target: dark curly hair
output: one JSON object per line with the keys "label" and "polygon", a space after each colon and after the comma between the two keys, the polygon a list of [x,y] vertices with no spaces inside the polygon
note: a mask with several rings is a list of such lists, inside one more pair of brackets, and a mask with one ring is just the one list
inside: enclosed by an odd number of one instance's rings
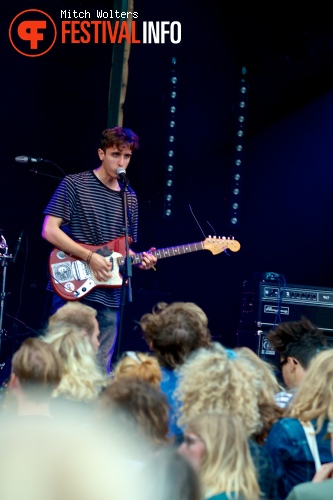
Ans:
{"label": "dark curly hair", "polygon": [[270,330],[267,336],[268,341],[279,355],[286,359],[288,357],[293,357],[298,360],[302,367],[306,370],[312,358],[318,353],[327,347],[327,340],[324,333],[320,330],[305,317],[303,315],[300,321],[279,323],[274,330]]}
{"label": "dark curly hair", "polygon": [[152,313],[148,313],[143,315],[140,320],[140,324],[145,340],[156,356],[161,366],[174,369],[178,366],[182,365],[190,353],[201,347],[208,347],[211,342],[211,337],[209,329],[207,316],[201,308],[195,304],[190,302],[174,302],[169,305],[165,303],[160,303],[155,306]]}
{"label": "dark curly hair", "polygon": [[137,135],[131,130],[127,128],[119,127],[115,127],[113,128],[106,129],[102,132],[101,141],[101,149],[105,152],[107,148],[114,146],[121,150],[125,145],[129,146],[131,150],[139,149],[139,139]]}

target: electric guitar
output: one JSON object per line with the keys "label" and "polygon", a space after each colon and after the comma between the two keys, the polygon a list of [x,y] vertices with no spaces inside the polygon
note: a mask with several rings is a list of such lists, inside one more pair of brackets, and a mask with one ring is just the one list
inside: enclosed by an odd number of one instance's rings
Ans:
{"label": "electric guitar", "polygon": [[[85,248],[101,255],[112,265],[111,271],[112,275],[107,281],[100,281],[96,278],[92,269],[89,264],[82,260],[59,249],[54,248],[50,255],[49,262],[49,269],[52,285],[56,293],[62,298],[68,301],[81,299],[92,291],[95,287],[105,287],[116,288],[121,287],[123,280],[121,272],[122,267],[125,261],[126,248],[125,237],[121,237],[100,246],[80,244]],[[200,242],[155,250],[151,253],[159,259],[190,253],[201,250],[210,250],[214,255],[222,252],[227,249],[233,252],[237,252],[240,248],[240,243],[232,238],[218,237],[207,237],[203,242]],[[137,253],[131,257],[133,265],[142,263],[142,253]]]}

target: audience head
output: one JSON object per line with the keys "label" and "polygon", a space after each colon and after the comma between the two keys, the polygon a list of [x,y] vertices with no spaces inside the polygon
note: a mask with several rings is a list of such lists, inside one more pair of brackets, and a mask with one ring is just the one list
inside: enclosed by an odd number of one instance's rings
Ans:
{"label": "audience head", "polygon": [[238,359],[250,364],[252,368],[254,368],[261,375],[257,378],[260,382],[260,387],[259,402],[265,402],[268,400],[274,400],[274,395],[281,390],[281,388],[274,373],[274,367],[259,357],[257,354],[247,347],[239,347],[234,350]]}
{"label": "audience head", "polygon": [[318,424],[318,429],[322,428],[323,423],[326,419],[333,420],[333,349],[328,349],[315,356],[311,362],[297,393],[291,403],[287,411],[288,416],[300,419],[301,421],[306,422],[316,419]]}
{"label": "audience head", "polygon": [[251,500],[258,499],[260,491],[248,444],[246,431],[241,420],[234,416],[215,413],[204,413],[188,420],[186,424],[185,437],[183,444],[179,447],[179,452],[185,455],[199,473],[205,495],[211,496],[224,492],[228,495],[232,493]]}
{"label": "audience head", "polygon": [[248,366],[236,358],[231,360],[226,350],[219,343],[213,343],[209,349],[200,349],[190,357],[180,370],[180,378],[177,396],[181,405],[181,417],[178,422],[182,424],[191,418],[204,412],[211,411],[227,413],[237,416],[241,419],[249,436],[261,430],[262,426],[258,406],[257,381],[259,376],[256,370]]}
{"label": "audience head", "polygon": [[45,344],[40,338],[27,338],[15,353],[12,360],[12,370],[9,387],[14,392],[18,390],[23,393],[26,399],[37,402],[46,398],[50,398],[54,390],[60,382],[63,369],[63,365],[61,357],[52,346]]}
{"label": "audience head", "polygon": [[88,339],[92,346],[95,352],[97,352],[99,345],[98,337],[100,332],[98,322],[96,318],[97,312],[95,309],[80,302],[76,301],[74,302],[68,302],[57,310],[53,315],[49,317],[48,324],[50,326],[59,323],[68,323],[74,325],[83,331],[83,335],[87,335]]}
{"label": "audience head", "polygon": [[259,444],[263,444],[271,427],[278,419],[282,417],[283,410],[276,404],[275,395],[281,389],[273,371],[273,367],[259,357],[250,349],[246,347],[235,348],[236,355],[239,362],[244,364],[244,368],[250,372],[254,370],[257,374],[257,377],[253,378],[254,386],[257,392],[258,410],[259,408],[260,418],[263,426],[260,432],[256,433],[252,436]]}
{"label": "audience head", "polygon": [[147,382],[138,378],[124,378],[111,382],[101,395],[100,406],[101,415],[107,418],[109,417],[119,419],[128,430],[128,433],[138,434],[144,439],[148,439],[151,445],[158,445],[166,443],[166,438],[168,431],[168,406],[166,398],[159,390]]}
{"label": "audience head", "polygon": [[303,378],[312,358],[327,346],[327,341],[324,333],[315,326],[306,318],[302,317],[300,321],[281,323],[267,334],[267,339],[280,357],[280,362],[283,380],[288,388],[293,388],[298,387]]}
{"label": "audience head", "polygon": [[201,347],[209,347],[211,339],[207,317],[203,310],[195,304],[190,302],[174,302],[169,305],[165,303],[159,303],[154,309],[152,313],[145,314],[141,317],[140,324],[144,337],[150,348],[156,356],[161,366],[172,369],[182,365],[190,353]]}
{"label": "audience head", "polygon": [[139,378],[149,383],[158,388],[159,388],[161,380],[161,370],[157,359],[151,356],[138,352],[128,351],[124,353],[123,358],[116,364],[114,372],[114,379],[116,380],[126,378]]}
{"label": "audience head", "polygon": [[60,384],[54,392],[54,396],[63,396],[68,399],[84,401],[94,400],[99,396],[101,389],[107,385],[107,379],[98,366],[94,350],[86,335],[84,335],[84,331],[72,324],[66,323],[55,323],[46,330],[43,340],[48,344],[52,345],[60,355],[63,361],[64,369]]}
{"label": "audience head", "polygon": [[151,477],[148,484],[147,493],[152,494],[154,499],[163,500],[202,500],[201,486],[198,474],[188,459],[179,453],[175,447],[165,446],[158,451],[158,455],[154,454],[152,458],[147,464],[147,468]]}

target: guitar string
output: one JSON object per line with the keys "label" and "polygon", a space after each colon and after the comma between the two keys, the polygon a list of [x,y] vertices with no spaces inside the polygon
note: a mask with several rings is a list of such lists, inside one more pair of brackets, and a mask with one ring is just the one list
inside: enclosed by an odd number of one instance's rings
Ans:
{"label": "guitar string", "polygon": [[[189,208],[193,217],[196,222],[198,226],[201,231],[201,232],[205,239],[206,239],[206,236],[194,213],[190,204],[189,203]],[[207,223],[211,228],[214,234],[214,236],[216,236],[216,232],[214,228],[207,219],[206,223]],[[223,253],[230,257],[230,255],[228,252],[226,248]]]}
{"label": "guitar string", "polygon": [[214,228],[209,222],[207,219],[206,223],[210,226],[213,231],[215,236],[216,236],[216,232]]}
{"label": "guitar string", "polygon": [[194,213],[190,204],[189,203],[189,208],[191,213],[199,228],[201,232],[205,239],[206,239],[206,236],[204,232],[195,215],[194,214]]}

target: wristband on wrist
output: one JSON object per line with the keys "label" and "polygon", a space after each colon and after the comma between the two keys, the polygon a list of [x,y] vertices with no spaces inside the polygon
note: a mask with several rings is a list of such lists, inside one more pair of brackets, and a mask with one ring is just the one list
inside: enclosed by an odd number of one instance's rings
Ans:
{"label": "wristband on wrist", "polygon": [[86,260],[86,262],[89,266],[89,262],[90,263],[93,252],[91,251],[90,251]]}

